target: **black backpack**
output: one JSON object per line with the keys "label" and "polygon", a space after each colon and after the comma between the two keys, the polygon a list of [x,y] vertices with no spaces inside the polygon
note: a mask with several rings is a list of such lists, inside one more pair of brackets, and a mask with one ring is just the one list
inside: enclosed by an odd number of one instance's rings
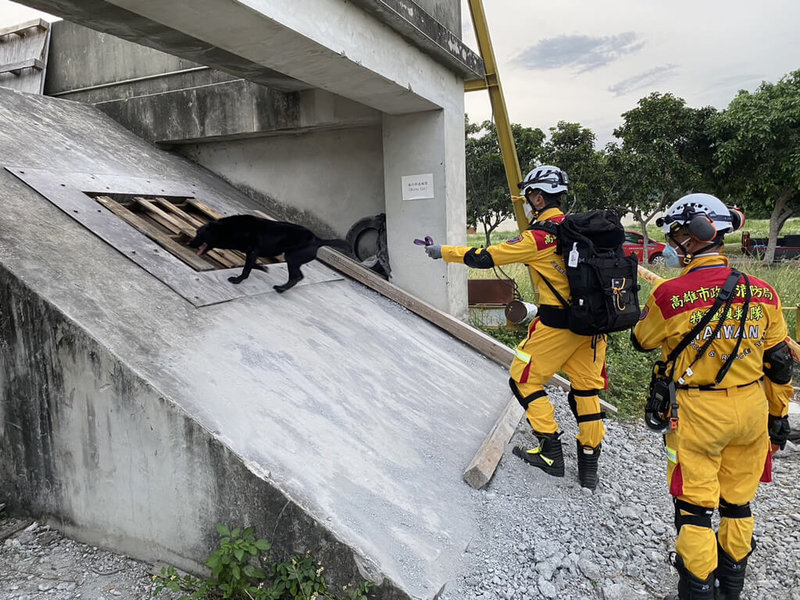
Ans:
{"label": "black backpack", "polygon": [[610,210],[596,210],[587,212],[567,215],[560,224],[548,221],[534,223],[531,229],[541,229],[558,237],[557,251],[564,257],[571,298],[569,302],[561,296],[550,282],[543,276],[543,280],[567,310],[568,328],[576,334],[585,335],[599,335],[632,328],[639,319],[640,311],[638,295],[638,263],[634,257],[626,257],[623,250],[624,230],[617,214]]}

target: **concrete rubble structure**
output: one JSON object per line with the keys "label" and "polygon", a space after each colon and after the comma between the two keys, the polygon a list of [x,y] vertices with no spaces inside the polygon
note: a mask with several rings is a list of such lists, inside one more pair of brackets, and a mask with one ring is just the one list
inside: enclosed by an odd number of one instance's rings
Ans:
{"label": "concrete rubble structure", "polygon": [[[37,0],[25,3],[99,31],[66,22],[53,24],[45,97],[0,89],[0,413],[0,492],[11,508],[49,517],[71,536],[141,558],[196,570],[216,542],[215,523],[250,524],[280,552],[314,551],[336,583],[364,579],[376,582],[375,598],[431,598],[458,572],[458,562],[480,519],[476,493],[460,480],[463,470],[509,399],[506,370],[424,320],[316,261],[304,267],[305,281],[280,296],[270,286],[287,278],[282,263],[236,287],[226,281],[227,270],[198,274],[126,224],[116,222],[92,197],[101,194],[192,196],[223,214],[261,211],[307,224],[320,233],[341,236],[357,218],[385,212],[393,283],[454,315],[466,313],[466,285],[409,243],[421,234],[457,244],[464,234],[463,83],[482,74],[480,61],[460,43],[458,3],[410,0],[186,3]],[[404,198],[403,177],[431,174],[421,199]]]}
{"label": "concrete rubble structure", "polygon": [[[187,144],[186,153],[241,188],[274,198],[279,204],[319,215],[341,234],[359,218],[376,214],[367,208],[386,214],[388,254],[394,257],[391,276],[393,283],[459,318],[467,314],[466,274],[457,267],[427,263],[423,254],[407,252],[412,239],[426,234],[441,242],[462,243],[465,239],[464,82],[483,78],[482,60],[460,41],[460,3],[404,0],[358,1],[308,0],[286,3],[252,0],[245,2],[153,2],[145,0],[25,0],[25,4],[97,30],[221,72],[240,80],[237,84],[217,85],[215,90],[185,87],[179,90],[165,83],[127,88],[125,102],[104,107],[125,124],[156,142]],[[64,92],[157,73],[170,60],[122,47],[120,43],[79,34],[71,39],[62,31],[64,58],[51,57],[60,81],[49,83],[47,92],[80,99]],[[252,95],[253,107],[232,106],[230,124],[226,97]],[[409,190],[411,183],[423,181],[419,194]],[[94,91],[81,97],[93,102]],[[259,90],[246,82],[270,88]],[[166,86],[163,95],[154,85]]]}

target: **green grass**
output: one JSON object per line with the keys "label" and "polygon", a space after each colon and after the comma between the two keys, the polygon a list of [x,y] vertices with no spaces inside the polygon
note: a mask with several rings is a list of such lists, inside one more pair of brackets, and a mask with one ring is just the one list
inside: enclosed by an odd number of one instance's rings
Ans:
{"label": "green grass", "polygon": [[[627,331],[610,335],[607,364],[610,383],[608,391],[603,394],[605,400],[615,405],[619,410],[618,417],[624,419],[641,415],[643,409],[653,363],[657,357],[657,352],[645,354],[633,351]],[[765,265],[758,261],[741,255],[741,233],[727,237],[726,251],[737,268],[772,285],[780,296],[785,309],[783,313],[791,336],[800,338],[797,326],[797,307],[800,302],[800,264],[796,261]],[[526,267],[518,264],[498,268],[496,273],[492,270],[469,269],[469,278],[482,279],[508,276],[515,280],[524,300],[536,303],[537,297]],[[493,329],[482,327],[482,323],[473,323],[506,345],[514,347],[526,336],[525,327],[506,329]],[[768,220],[747,221],[745,229],[755,237],[765,237],[768,233]],[[789,219],[781,235],[800,233],[800,219]],[[650,270],[663,277],[675,277],[679,270],[651,265]],[[640,302],[644,304],[653,286],[640,278]],[[494,244],[516,237],[514,232],[499,232],[491,237]],[[479,234],[469,234],[467,244],[475,246],[482,246],[485,238]],[[654,239],[662,241],[663,237],[657,227],[651,225],[647,230]]]}

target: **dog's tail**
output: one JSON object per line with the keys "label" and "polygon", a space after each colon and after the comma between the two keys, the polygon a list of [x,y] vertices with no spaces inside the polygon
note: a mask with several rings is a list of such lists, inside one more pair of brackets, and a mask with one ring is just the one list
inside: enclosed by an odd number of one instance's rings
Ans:
{"label": "dog's tail", "polygon": [[330,246],[338,249],[350,257],[354,257],[353,251],[348,242],[344,240],[340,239],[321,239],[317,238],[316,244],[318,248],[324,246]]}

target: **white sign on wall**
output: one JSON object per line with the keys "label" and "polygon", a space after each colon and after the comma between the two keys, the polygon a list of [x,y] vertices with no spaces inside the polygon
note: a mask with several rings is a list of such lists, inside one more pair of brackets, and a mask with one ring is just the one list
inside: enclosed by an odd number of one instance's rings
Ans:
{"label": "white sign on wall", "polygon": [[402,176],[402,200],[434,199],[433,173],[430,173],[416,175]]}

